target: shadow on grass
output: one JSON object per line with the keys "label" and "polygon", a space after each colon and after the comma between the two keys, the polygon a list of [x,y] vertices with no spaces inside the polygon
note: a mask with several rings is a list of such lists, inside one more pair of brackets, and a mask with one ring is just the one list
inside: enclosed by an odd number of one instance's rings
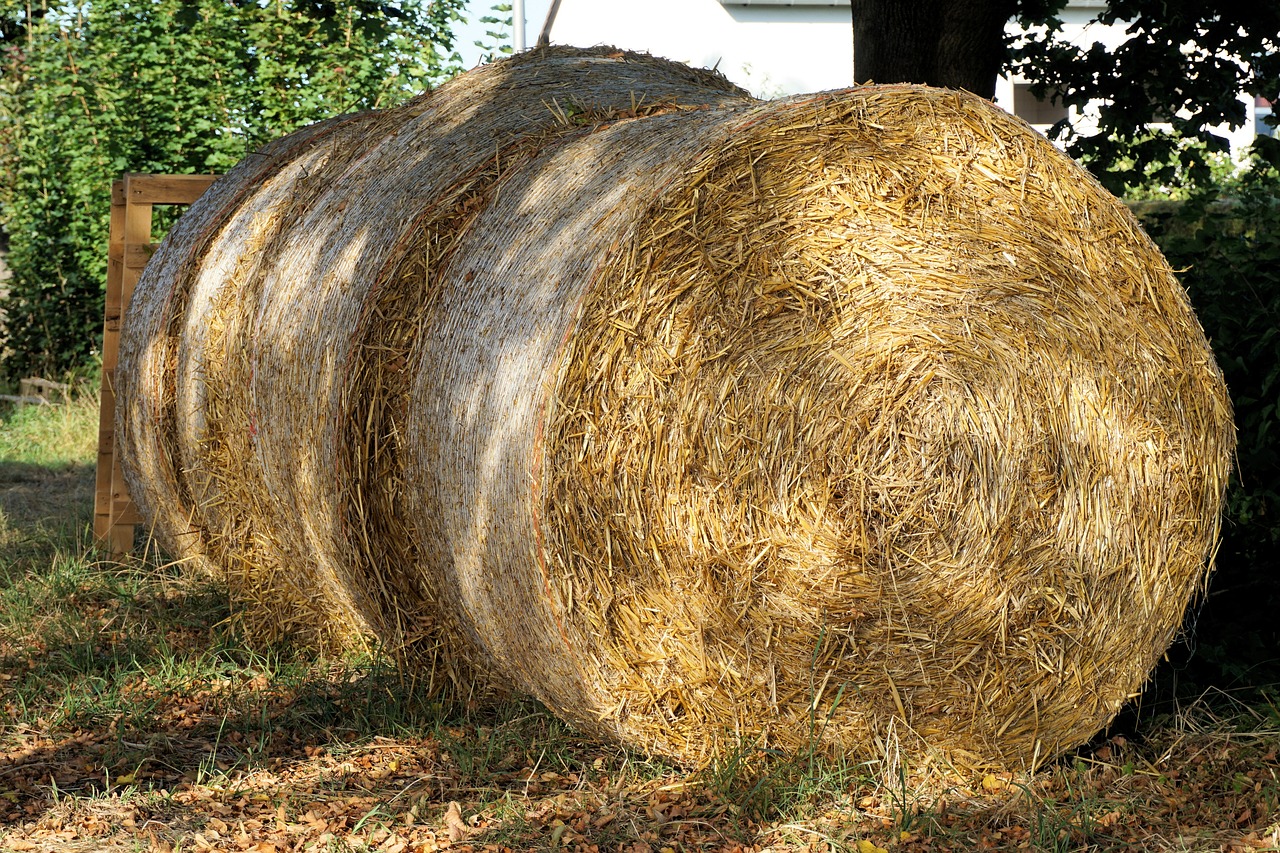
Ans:
{"label": "shadow on grass", "polygon": [[93,465],[81,464],[44,465],[0,459],[0,567],[28,558],[38,557],[58,546],[73,547],[92,521],[95,471]]}
{"label": "shadow on grass", "polygon": [[[91,547],[94,466],[82,463],[45,464],[0,458],[0,832],[36,832],[71,803],[105,803],[127,791],[148,804],[137,821],[159,820],[171,840],[225,812],[226,804],[211,812],[181,798],[218,799],[216,792],[259,777],[271,779],[270,807],[317,799],[357,803],[367,798],[441,814],[450,799],[472,800],[481,789],[499,800],[536,793],[548,781],[533,777],[580,759],[589,767],[607,748],[576,740],[557,719],[536,704],[516,702],[486,708],[455,708],[434,700],[380,659],[325,661],[286,647],[255,650],[241,640],[226,593],[216,582],[154,559],[106,560]],[[347,760],[373,744],[395,761]],[[245,813],[264,804],[253,798],[236,807]]]}
{"label": "shadow on grass", "polygon": [[[68,803],[101,805],[131,794],[134,824],[163,823],[162,835],[176,841],[230,810],[243,817],[284,806],[285,824],[318,802],[345,804],[331,825],[353,831],[360,818],[392,809],[439,821],[449,801],[484,802],[504,817],[491,827],[469,825],[465,833],[494,835],[498,822],[510,839],[545,829],[509,804],[565,781],[578,765],[597,775],[620,765],[656,767],[616,749],[578,739],[542,707],[530,701],[463,709],[435,701],[383,659],[318,660],[308,652],[282,647],[254,650],[239,637],[225,590],[215,582],[153,559],[106,560],[86,545],[92,510],[93,469],[86,465],[48,466],[0,461],[0,542],[4,546],[0,584],[0,835],[8,828],[34,840],[46,823],[66,823]],[[646,826],[655,819],[639,806],[608,824]],[[225,791],[239,787],[244,793],[228,805]]]}
{"label": "shadow on grass", "polygon": [[[127,637],[83,631],[83,643],[50,644],[23,660],[7,654],[1,661],[7,737],[0,759],[0,823],[37,841],[42,827],[68,827],[94,810],[135,826],[150,825],[155,836],[172,843],[238,820],[255,840],[271,838],[324,845],[324,833],[366,837],[392,827],[438,837],[537,849],[552,834],[563,840],[593,838],[610,849],[646,834],[655,842],[695,814],[723,814],[727,807],[704,792],[674,815],[663,805],[688,796],[644,788],[656,778],[679,779],[677,771],[577,737],[537,703],[515,702],[469,710],[445,707],[420,694],[390,667],[374,661],[319,664],[284,650],[261,656],[237,647],[217,628],[209,629],[207,603],[187,598],[164,604],[139,598],[131,607],[139,628],[149,621],[149,635]],[[455,800],[467,804],[460,823],[449,824],[445,814]]]}

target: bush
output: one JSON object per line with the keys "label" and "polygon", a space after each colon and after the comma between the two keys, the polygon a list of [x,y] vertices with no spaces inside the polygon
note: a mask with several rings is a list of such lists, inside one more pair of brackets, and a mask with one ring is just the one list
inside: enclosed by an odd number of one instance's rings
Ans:
{"label": "bush", "polygon": [[1137,212],[1185,284],[1222,369],[1234,403],[1238,437],[1237,462],[1229,490],[1223,537],[1209,593],[1191,626],[1196,632],[1183,652],[1185,677],[1195,686],[1256,686],[1280,681],[1280,560],[1280,453],[1276,443],[1280,436],[1280,209],[1280,174],[1257,166],[1244,179],[1183,201],[1135,205]]}
{"label": "bush", "polygon": [[465,0],[341,0],[317,4],[308,0],[92,0],[39,0],[29,4],[0,4],[0,172],[13,177],[0,184],[0,225],[10,238],[11,291],[4,304],[5,328],[0,331],[0,375],[53,374],[86,361],[100,334],[110,183],[123,172],[203,173],[224,171],[266,140],[318,119],[359,109],[388,106],[425,89],[458,69],[450,32]]}

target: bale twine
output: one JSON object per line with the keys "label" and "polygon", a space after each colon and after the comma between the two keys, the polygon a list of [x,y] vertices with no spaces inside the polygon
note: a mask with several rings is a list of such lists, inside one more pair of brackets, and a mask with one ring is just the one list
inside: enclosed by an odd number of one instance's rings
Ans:
{"label": "bale twine", "polygon": [[179,224],[146,271],[127,319],[121,362],[126,474],[165,543],[225,574],[262,632],[307,630],[326,643],[364,637],[394,650],[442,690],[528,692],[584,730],[695,764],[743,742],[794,750],[813,743],[865,756],[907,737],[965,767],[1034,765],[1092,736],[1140,687],[1207,577],[1234,440],[1229,400],[1204,336],[1168,266],[1122,205],[1023,123],[966,94],[916,87],[870,87],[758,104],[714,75],[615,50],[534,52],[475,71],[400,110],[353,117],[284,140],[228,177]]}

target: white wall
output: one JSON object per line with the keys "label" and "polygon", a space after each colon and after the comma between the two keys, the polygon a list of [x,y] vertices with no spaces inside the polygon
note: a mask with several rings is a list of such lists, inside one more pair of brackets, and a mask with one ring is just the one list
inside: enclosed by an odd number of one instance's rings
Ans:
{"label": "white wall", "polygon": [[759,96],[767,97],[848,87],[852,84],[852,35],[849,6],[815,5],[779,6],[762,5],[726,6],[715,0],[563,0],[550,38],[554,43],[587,46],[606,44],[650,53],[701,67],[717,67],[726,77]]}

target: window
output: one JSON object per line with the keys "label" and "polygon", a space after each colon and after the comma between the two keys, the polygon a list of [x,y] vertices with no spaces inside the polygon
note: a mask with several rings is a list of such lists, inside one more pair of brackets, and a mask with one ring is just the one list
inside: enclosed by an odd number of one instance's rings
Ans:
{"label": "window", "polygon": [[1255,101],[1255,133],[1260,136],[1269,136],[1274,137],[1278,135],[1278,128],[1268,123],[1264,120],[1275,113],[1274,105],[1267,98],[1258,97]]}
{"label": "window", "polygon": [[1068,110],[1066,106],[1052,103],[1050,99],[1041,100],[1034,97],[1031,92],[1031,84],[1014,82],[1013,87],[1013,98],[1014,114],[1022,118],[1032,125],[1052,125],[1068,117]]}

